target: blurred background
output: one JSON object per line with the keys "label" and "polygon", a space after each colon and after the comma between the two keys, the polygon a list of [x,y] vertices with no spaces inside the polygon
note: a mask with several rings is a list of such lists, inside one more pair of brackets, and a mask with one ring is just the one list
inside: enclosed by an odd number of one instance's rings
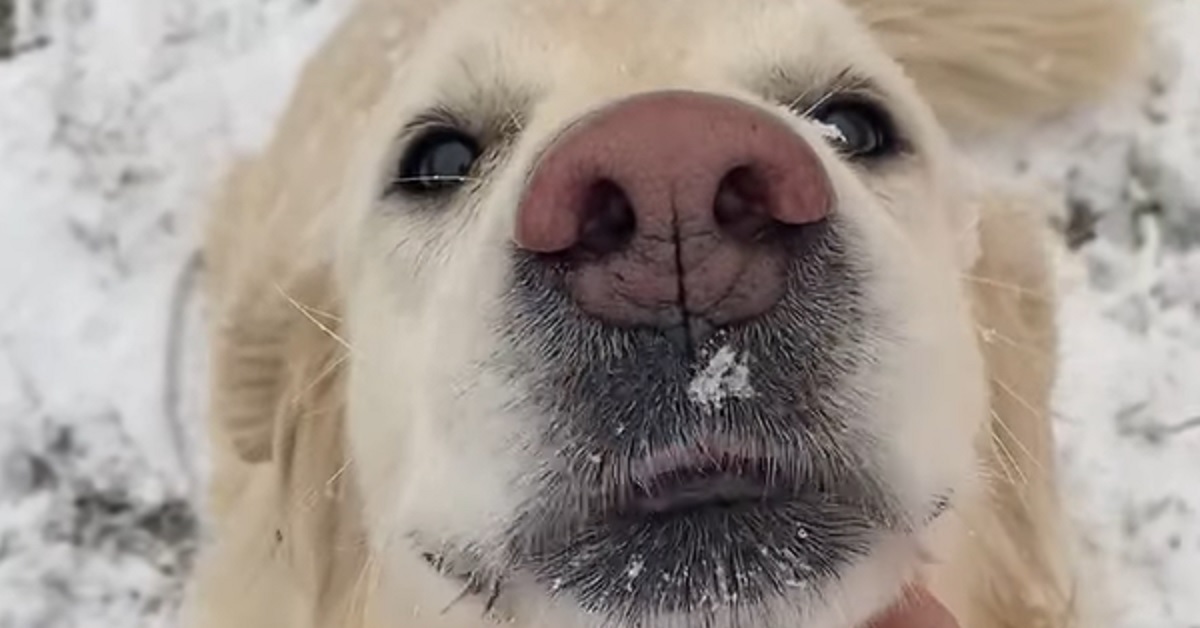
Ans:
{"label": "blurred background", "polygon": [[[196,506],[204,472],[202,304],[195,286],[204,268],[195,251],[203,203],[233,154],[253,150],[267,138],[300,68],[342,16],[351,0],[0,0],[0,628],[32,628],[169,626],[202,531]],[[1072,515],[1085,525],[1088,552],[1115,583],[1120,628],[1200,628],[1200,313],[1200,1],[1146,0],[1154,9],[1150,62],[1135,82],[1104,106],[1039,126],[998,143],[965,147],[990,171],[1009,174],[1060,199],[1064,211],[1047,216],[1063,246],[1060,270],[1064,361],[1055,412],[1065,489]]]}

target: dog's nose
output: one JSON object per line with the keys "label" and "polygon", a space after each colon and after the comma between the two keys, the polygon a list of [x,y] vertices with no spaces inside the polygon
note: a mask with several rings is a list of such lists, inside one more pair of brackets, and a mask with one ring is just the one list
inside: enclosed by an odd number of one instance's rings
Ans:
{"label": "dog's nose", "polygon": [[692,92],[668,91],[635,96],[589,114],[568,127],[543,153],[532,172],[518,210],[515,239],[518,246],[564,266],[568,291],[582,310],[611,324],[669,326],[698,321],[707,329],[755,317],[772,307],[784,293],[788,260],[780,235],[823,220],[834,202],[828,175],[810,145],[780,119],[752,105],[722,96]]}

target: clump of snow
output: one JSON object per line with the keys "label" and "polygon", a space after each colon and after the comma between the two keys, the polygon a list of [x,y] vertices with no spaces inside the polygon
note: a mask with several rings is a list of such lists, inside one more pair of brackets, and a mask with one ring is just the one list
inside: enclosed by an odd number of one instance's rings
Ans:
{"label": "clump of snow", "polygon": [[755,392],[750,382],[750,374],[745,355],[739,355],[732,347],[725,345],[713,354],[705,367],[691,381],[688,388],[689,399],[694,403],[710,408],[720,408],[727,400],[735,398],[745,399],[753,397]]}
{"label": "clump of snow", "polygon": [[626,577],[631,580],[637,579],[643,572],[645,568],[645,563],[641,556],[635,556],[630,562],[626,570]]}

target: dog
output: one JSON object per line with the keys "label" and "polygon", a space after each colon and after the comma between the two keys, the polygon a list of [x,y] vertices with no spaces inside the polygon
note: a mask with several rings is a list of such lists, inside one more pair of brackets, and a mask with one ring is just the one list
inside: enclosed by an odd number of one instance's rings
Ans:
{"label": "dog", "polygon": [[961,144],[1101,98],[1133,66],[1142,21],[1136,5],[1111,0],[551,0],[360,0],[304,71],[271,144],[235,165],[208,219],[205,249],[211,310],[213,478],[207,506],[215,542],[202,553],[185,606],[189,626],[322,628],[639,627],[1008,628],[1094,626],[1103,622],[1056,493],[1049,405],[1055,363],[1054,300],[1042,206],[967,165]]}

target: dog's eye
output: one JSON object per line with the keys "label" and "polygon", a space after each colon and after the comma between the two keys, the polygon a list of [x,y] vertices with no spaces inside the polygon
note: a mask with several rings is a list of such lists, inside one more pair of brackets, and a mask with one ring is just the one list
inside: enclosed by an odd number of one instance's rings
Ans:
{"label": "dog's eye", "polygon": [[399,170],[390,188],[412,194],[435,194],[459,187],[467,181],[481,152],[478,143],[465,133],[451,128],[439,128],[427,131],[412,142],[401,159]]}
{"label": "dog's eye", "polygon": [[869,159],[878,158],[895,153],[897,149],[897,140],[892,121],[888,114],[875,104],[859,99],[834,99],[818,108],[812,115],[812,119],[820,124],[825,135],[839,151],[850,157],[858,159]]}

